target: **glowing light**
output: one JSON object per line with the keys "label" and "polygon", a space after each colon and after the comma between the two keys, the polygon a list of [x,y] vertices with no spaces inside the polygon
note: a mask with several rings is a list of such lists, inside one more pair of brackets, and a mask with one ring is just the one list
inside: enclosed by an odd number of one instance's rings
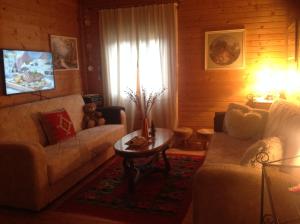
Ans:
{"label": "glowing light", "polygon": [[[165,57],[161,57],[160,45],[158,40],[150,40],[148,43],[144,42],[140,42],[139,51],[139,66],[140,82],[141,86],[147,90],[147,91],[158,92],[163,88],[163,78],[162,74],[167,72],[161,69],[165,69],[165,66],[161,66],[165,63],[162,58],[167,58]],[[166,78],[168,77],[163,77]]]}
{"label": "glowing light", "polygon": [[287,68],[279,64],[274,64],[268,63],[262,66],[254,72],[254,78],[252,82],[251,92],[256,96],[263,97],[271,96],[275,98],[279,97],[279,95],[283,93],[287,96],[295,95],[295,94],[300,96],[300,75],[295,64],[289,64]]}
{"label": "glowing light", "polygon": [[255,80],[253,90],[255,94],[255,95],[262,96],[278,96],[279,94],[280,93],[284,91],[285,87],[285,77],[282,70],[275,70],[271,67],[265,67],[257,72],[255,75]]}
{"label": "glowing light", "polygon": [[126,41],[119,44],[112,44],[108,49],[108,53],[109,57],[107,62],[109,66],[110,75],[109,80],[109,84],[110,91],[115,98],[117,98],[120,92],[122,99],[128,98],[124,91],[129,88],[134,91],[138,91],[138,85],[141,88],[145,88],[149,92],[157,92],[164,88],[164,83],[168,82],[167,78],[161,74],[167,74],[167,66],[161,66],[167,63],[162,56],[163,52],[161,50],[160,42],[154,39],[147,42],[143,41],[139,42],[139,48],[137,49],[136,45]]}

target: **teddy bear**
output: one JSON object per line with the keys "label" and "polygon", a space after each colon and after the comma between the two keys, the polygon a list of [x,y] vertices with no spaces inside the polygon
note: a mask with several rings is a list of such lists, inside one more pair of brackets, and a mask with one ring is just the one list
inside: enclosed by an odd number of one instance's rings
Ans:
{"label": "teddy bear", "polygon": [[84,112],[83,123],[82,121],[83,129],[85,129],[92,128],[92,127],[104,125],[105,124],[105,120],[101,112],[96,111],[96,104],[94,103],[87,103],[89,104],[85,104],[83,108]]}

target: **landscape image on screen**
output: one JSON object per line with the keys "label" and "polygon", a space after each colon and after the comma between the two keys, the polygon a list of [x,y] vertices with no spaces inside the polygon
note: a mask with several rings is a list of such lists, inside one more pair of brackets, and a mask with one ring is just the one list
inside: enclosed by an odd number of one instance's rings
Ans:
{"label": "landscape image on screen", "polygon": [[52,53],[48,52],[26,51],[18,50],[3,50],[3,57],[5,82],[6,90],[6,94],[12,94],[45,90],[47,90],[55,88],[54,78],[53,74]]}

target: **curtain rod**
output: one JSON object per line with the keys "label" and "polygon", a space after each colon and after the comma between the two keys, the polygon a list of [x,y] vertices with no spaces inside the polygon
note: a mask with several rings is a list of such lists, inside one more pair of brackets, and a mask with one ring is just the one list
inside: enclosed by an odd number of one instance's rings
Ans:
{"label": "curtain rod", "polygon": [[129,3],[123,3],[115,4],[113,5],[109,3],[106,5],[97,4],[93,4],[89,6],[89,4],[85,4],[88,6],[84,6],[84,4],[81,5],[85,8],[96,9],[100,10],[103,9],[111,9],[122,8],[139,7],[151,5],[166,4],[174,3],[177,7],[179,5],[181,0],[160,0],[162,1],[144,2],[135,2],[131,4]]}

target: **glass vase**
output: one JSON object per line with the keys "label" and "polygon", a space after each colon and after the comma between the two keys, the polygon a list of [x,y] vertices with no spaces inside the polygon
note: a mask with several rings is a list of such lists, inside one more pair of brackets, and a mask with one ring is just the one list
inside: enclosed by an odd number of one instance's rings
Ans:
{"label": "glass vase", "polygon": [[142,126],[142,130],[141,128],[142,132],[142,136],[146,138],[147,139],[151,138],[150,137],[149,132],[149,121],[147,117],[145,117],[144,119],[143,117]]}

